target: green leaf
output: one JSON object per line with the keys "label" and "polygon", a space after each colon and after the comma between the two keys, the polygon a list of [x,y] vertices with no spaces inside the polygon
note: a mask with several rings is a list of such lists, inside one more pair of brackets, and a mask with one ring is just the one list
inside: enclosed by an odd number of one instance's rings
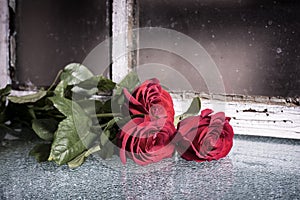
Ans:
{"label": "green leaf", "polygon": [[140,84],[140,81],[137,73],[135,72],[130,72],[121,82],[117,84],[115,94],[118,95],[122,94],[123,88],[127,88],[130,92],[134,90],[136,86]]}
{"label": "green leaf", "polygon": [[49,119],[34,119],[32,122],[32,128],[39,137],[44,140],[48,141],[52,141],[53,139],[54,132],[56,131],[58,124],[58,123],[55,119],[51,119],[51,118]]}
{"label": "green leaf", "polygon": [[99,75],[98,76],[94,76],[77,84],[76,86],[77,86],[84,89],[92,89],[96,87],[101,92],[109,92],[113,90],[116,84],[111,80],[103,76]]}
{"label": "green leaf", "polygon": [[62,81],[59,82],[59,83],[54,90],[55,95],[62,97],[64,97],[64,93],[67,86],[68,85],[67,82],[66,82],[62,80]]}
{"label": "green leaf", "polygon": [[101,101],[92,99],[84,99],[86,100],[82,100],[75,102],[79,104],[81,108],[85,111],[86,114],[91,115],[98,113],[101,113],[103,110],[104,105]]}
{"label": "green leaf", "polygon": [[28,112],[30,116],[34,119],[36,119],[36,116],[34,110],[32,108],[28,108]]}
{"label": "green leaf", "polygon": [[9,95],[9,94],[11,90],[11,85],[6,85],[6,87],[1,89],[0,90],[0,97],[3,97]]}
{"label": "green leaf", "polygon": [[95,86],[95,88],[88,89],[84,89],[80,87],[76,86],[75,86],[70,90],[74,93],[76,93],[80,95],[87,96],[91,96],[97,93],[98,91],[98,90]]}
{"label": "green leaf", "polygon": [[93,77],[93,74],[84,66],[80,64],[76,63],[72,63],[68,65],[64,68],[64,69],[60,76],[60,80],[61,80],[54,90],[54,93],[58,96],[64,97],[65,91],[68,85],[74,85]]}
{"label": "green leaf", "polygon": [[100,146],[98,145],[96,146],[91,148],[86,151],[85,151],[78,156],[72,160],[68,162],[69,169],[70,168],[75,168],[80,166],[88,156],[98,151],[100,151]]}
{"label": "green leaf", "polygon": [[89,131],[92,123],[91,120],[78,104],[68,99],[57,96],[49,98],[60,112],[66,116],[66,119],[65,119],[59,123],[57,131],[55,132],[50,155],[48,159],[49,161],[53,160],[60,165],[64,164],[68,162],[81,153],[93,143],[97,135]]}
{"label": "green leaf", "polygon": [[41,90],[40,91],[34,94],[27,95],[23,96],[8,96],[8,98],[11,102],[19,104],[32,103],[34,103],[41,99],[47,95],[47,91]]}
{"label": "green leaf", "polygon": [[94,76],[90,78],[80,82],[77,84],[76,85],[77,87],[88,90],[95,88],[97,88],[98,83],[101,77],[102,76]]}
{"label": "green leaf", "polygon": [[140,84],[140,81],[136,72],[130,72],[120,83],[116,85],[114,92],[113,98],[113,102],[117,103],[117,104],[121,105],[123,104],[125,99],[123,93],[123,89],[125,88],[130,92],[132,92],[136,87],[136,86]]}
{"label": "green leaf", "polygon": [[108,141],[110,137],[110,134],[114,125],[120,120],[122,119],[120,117],[116,117],[112,119],[107,123],[107,124],[100,137],[100,139],[101,145],[105,145]]}
{"label": "green leaf", "polygon": [[48,159],[50,161],[54,160],[57,164],[61,165],[66,163],[71,160],[85,150],[86,148],[80,139],[77,132],[75,127],[74,126],[73,121],[71,118],[67,118],[61,122],[60,123],[57,130],[54,135],[54,139],[52,144],[51,149],[50,155]]}
{"label": "green leaf", "polygon": [[51,146],[51,144],[37,144],[29,153],[30,156],[34,156],[35,158],[38,162],[42,162],[47,161],[48,156],[49,157]]}
{"label": "green leaf", "polygon": [[87,96],[91,96],[95,94],[107,94],[111,93],[115,86],[115,83],[108,79],[102,76],[93,76],[93,77],[81,82],[73,87],[72,90],[72,92],[77,94],[80,95]]}
{"label": "green leaf", "polygon": [[104,102],[102,107],[101,110],[102,113],[112,113],[112,106],[111,99],[108,100]]}
{"label": "green leaf", "polygon": [[116,83],[113,82],[113,81],[102,76],[100,76],[100,78],[98,82],[97,89],[98,87],[99,92],[105,92],[103,93],[110,92],[115,88],[116,84]]}
{"label": "green leaf", "polygon": [[199,97],[195,97],[195,99],[194,97],[190,106],[186,112],[183,114],[189,114],[194,115],[198,114],[201,108],[201,101]]}
{"label": "green leaf", "polygon": [[67,65],[64,69],[60,77],[60,79],[64,81],[69,85],[74,85],[79,83],[92,77],[94,77],[93,76],[92,72],[83,65],[81,64],[76,63],[72,63],[72,64]]}
{"label": "green leaf", "polygon": [[193,116],[198,114],[201,108],[201,101],[199,97],[195,97],[195,99],[194,97],[190,106],[187,111],[182,114],[175,117],[174,121],[174,125],[177,126],[178,122],[190,116]]}

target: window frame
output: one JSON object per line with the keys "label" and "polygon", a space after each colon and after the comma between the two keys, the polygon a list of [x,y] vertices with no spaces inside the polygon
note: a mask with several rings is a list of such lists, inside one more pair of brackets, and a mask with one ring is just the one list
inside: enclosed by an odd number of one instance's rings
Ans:
{"label": "window frame", "polygon": [[[174,101],[175,109],[178,113],[183,112],[185,108],[189,105],[192,96],[200,96],[203,101],[202,107],[212,105],[213,102],[224,104],[225,112],[230,114],[234,126],[241,123],[251,124],[247,127],[238,127],[236,134],[243,135],[250,135],[296,139],[300,139],[300,134],[296,129],[300,124],[300,120],[298,116],[300,112],[300,107],[288,102],[285,98],[279,97],[248,96],[244,95],[214,94],[205,94],[182,91],[176,92],[170,91]],[[137,65],[138,52],[130,51],[138,46],[138,35],[133,35],[133,29],[138,27],[138,20],[139,16],[138,9],[138,0],[111,0],[111,20],[112,46],[111,53],[112,59],[111,76],[113,81],[118,82],[122,80],[129,72],[133,70],[133,66]],[[10,1],[6,0],[0,0],[0,88],[4,87],[12,82],[10,77],[9,66],[10,59],[9,56],[10,48],[9,21],[9,5]],[[266,111],[272,111],[270,120],[257,120],[258,115],[267,115]],[[132,52],[120,58],[117,56],[120,49],[124,52]],[[13,91],[14,94],[24,95],[33,91],[21,91],[19,92]],[[121,42],[114,37],[122,34]],[[269,127],[273,127],[273,132],[266,131],[272,129]]]}
{"label": "window frame", "polygon": [[9,8],[8,1],[6,0],[0,0],[0,49],[0,88],[2,88],[11,83],[11,80],[9,74],[9,25]]}

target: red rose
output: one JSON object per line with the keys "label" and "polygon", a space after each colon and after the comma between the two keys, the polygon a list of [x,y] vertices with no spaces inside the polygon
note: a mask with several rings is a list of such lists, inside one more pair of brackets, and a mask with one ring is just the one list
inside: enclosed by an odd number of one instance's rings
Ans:
{"label": "red rose", "polygon": [[173,122],[167,121],[163,119],[159,119],[152,121],[146,118],[134,118],[124,125],[119,134],[120,156],[121,161],[125,164],[126,162],[126,157],[129,157],[134,160],[137,164],[142,165],[146,165],[155,162],[157,162],[165,158],[172,157],[175,147],[171,142],[176,131]]}
{"label": "red rose", "polygon": [[125,88],[124,91],[125,96],[127,99],[127,104],[130,114],[134,115],[138,114],[142,114],[149,115],[150,119],[165,118],[173,122],[174,120],[174,114],[175,114],[173,106],[173,102],[171,97],[169,93],[162,88],[159,82],[159,80],[154,78],[146,81],[134,90],[131,95]]}
{"label": "red rose", "polygon": [[210,114],[214,111],[207,109],[202,111],[200,116],[189,117],[181,121],[178,125],[178,133],[179,139],[177,149],[181,156],[183,158],[187,160],[194,160],[198,162],[216,160],[226,156],[232,148],[233,142],[233,130],[230,124],[229,125],[230,118],[225,117],[225,113],[221,112],[214,114]]}

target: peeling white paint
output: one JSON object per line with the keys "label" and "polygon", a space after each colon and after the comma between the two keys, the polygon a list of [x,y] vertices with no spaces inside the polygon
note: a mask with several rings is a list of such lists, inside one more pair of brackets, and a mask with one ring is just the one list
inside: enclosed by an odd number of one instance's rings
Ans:
{"label": "peeling white paint", "polygon": [[6,86],[6,85],[10,83],[9,73],[8,68],[9,65],[8,64],[8,39],[9,23],[8,18],[9,20],[8,1],[6,0],[0,0],[0,88],[2,88]]}
{"label": "peeling white paint", "polygon": [[112,80],[116,82],[120,82],[129,72],[128,59],[127,51],[128,43],[127,37],[128,33],[128,4],[126,0],[113,0],[112,15],[112,37],[113,35],[112,42]]}
{"label": "peeling white paint", "polygon": [[[209,99],[205,99],[201,98],[201,110],[207,108],[214,109],[214,107],[223,108],[223,110],[219,110],[225,112],[226,116],[231,117],[230,123],[234,130],[235,134],[240,135],[248,135],[269,137],[282,138],[296,139],[300,139],[300,106],[296,106],[291,104],[279,104],[275,102],[271,103],[264,102],[264,103],[249,101],[221,101]],[[189,106],[195,94],[192,96],[188,96],[175,94],[171,94],[172,98],[173,98],[176,115],[182,114]]]}

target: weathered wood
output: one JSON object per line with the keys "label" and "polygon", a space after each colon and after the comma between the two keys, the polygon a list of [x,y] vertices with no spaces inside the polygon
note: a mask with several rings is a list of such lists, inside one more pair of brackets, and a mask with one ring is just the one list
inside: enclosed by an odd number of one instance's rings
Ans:
{"label": "weathered wood", "polygon": [[136,47],[138,40],[134,30],[138,22],[137,9],[136,3],[138,3],[134,0],[113,0],[112,13],[112,63],[112,80],[116,82],[120,81],[136,66],[137,62],[137,53],[132,49],[136,49]]}
{"label": "weathered wood", "polygon": [[[250,135],[272,137],[283,138],[300,139],[300,107],[292,104],[284,103],[270,103],[270,101],[262,103],[251,101],[230,101],[224,102],[216,100],[206,99],[202,98],[202,104],[201,109],[210,108],[216,111],[225,111],[227,116],[231,117],[231,124],[234,128],[235,134],[242,135]],[[173,94],[172,95],[174,101],[176,114],[179,114],[185,111],[188,107],[192,99],[191,97],[187,97],[183,95]]]}
{"label": "weathered wood", "polygon": [[8,68],[8,50],[9,46],[8,39],[9,23],[8,18],[9,20],[8,1],[6,0],[0,0],[0,88],[5,87],[5,85],[9,83],[10,82]]}
{"label": "weathered wood", "polygon": [[129,62],[127,53],[128,41],[127,37],[128,33],[128,9],[127,5],[128,5],[126,0],[113,0],[113,4],[112,9],[113,9],[112,16],[112,37],[113,35],[112,42],[112,80],[116,82],[118,82],[124,78],[128,73],[129,72],[129,68],[128,64]]}

